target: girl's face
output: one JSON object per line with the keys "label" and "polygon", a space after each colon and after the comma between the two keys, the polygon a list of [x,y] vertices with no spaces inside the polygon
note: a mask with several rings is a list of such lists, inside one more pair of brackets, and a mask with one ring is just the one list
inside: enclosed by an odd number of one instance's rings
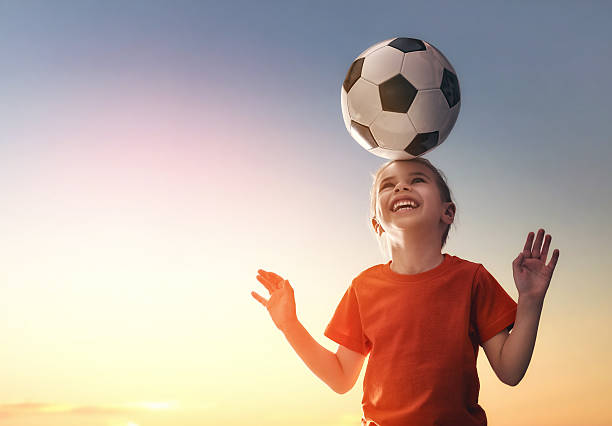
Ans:
{"label": "girl's face", "polygon": [[[372,222],[376,231],[380,234],[384,231],[392,233],[409,228],[415,225],[428,227],[433,230],[439,230],[441,220],[446,221],[442,226],[443,230],[452,220],[452,213],[449,221],[448,216],[444,217],[446,210],[452,202],[441,202],[440,193],[434,175],[427,166],[414,162],[395,162],[386,168],[382,173],[376,188],[377,194],[377,218]],[[403,207],[397,205],[397,200],[411,200],[411,206]],[[377,227],[376,221],[381,225]]]}

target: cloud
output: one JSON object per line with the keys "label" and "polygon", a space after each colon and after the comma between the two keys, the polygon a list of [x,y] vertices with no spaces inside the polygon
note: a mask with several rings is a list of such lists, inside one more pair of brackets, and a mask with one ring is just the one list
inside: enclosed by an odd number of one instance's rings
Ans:
{"label": "cloud", "polygon": [[0,419],[11,417],[56,414],[73,414],[99,416],[102,415],[132,415],[145,412],[177,409],[178,403],[174,402],[143,402],[103,405],[77,405],[27,402],[22,403],[0,404]]}

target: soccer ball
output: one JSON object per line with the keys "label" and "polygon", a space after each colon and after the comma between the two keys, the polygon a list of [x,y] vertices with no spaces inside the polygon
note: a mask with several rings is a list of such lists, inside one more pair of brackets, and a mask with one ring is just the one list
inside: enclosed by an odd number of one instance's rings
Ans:
{"label": "soccer ball", "polygon": [[373,154],[388,159],[409,159],[423,155],[438,146],[446,139],[455,123],[460,109],[460,91],[456,72],[444,55],[430,43],[415,38],[394,38],[377,43],[364,51],[351,64],[341,89],[341,105],[344,122],[351,136],[364,148]]}

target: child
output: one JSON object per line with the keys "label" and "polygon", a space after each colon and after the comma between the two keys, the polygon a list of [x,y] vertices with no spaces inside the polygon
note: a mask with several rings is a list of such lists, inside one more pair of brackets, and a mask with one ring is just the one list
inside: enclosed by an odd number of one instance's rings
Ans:
{"label": "child", "polygon": [[523,250],[513,262],[513,275],[519,294],[518,305],[482,265],[442,252],[456,210],[448,186],[438,170],[425,158],[410,159],[386,162],[375,175],[371,195],[371,225],[379,238],[386,237],[392,255],[389,262],[368,268],[355,277],[343,296],[324,334],[340,345],[335,354],[318,344],[297,319],[293,289],[289,282],[274,273],[259,269],[257,278],[270,292],[269,301],[253,291],[252,296],[268,309],[272,319],[307,366],[337,393],[347,393],[356,383],[366,356],[370,355],[363,383],[362,425],[380,426],[487,425],[485,411],[478,403],[479,383],[476,366],[479,345],[481,345],[496,375],[503,383],[513,386],[519,383],[526,371],[533,351],[543,300],[559,256],[559,250],[555,249],[548,264],[546,260],[551,239],[541,228],[534,239],[534,232],[529,233]]}

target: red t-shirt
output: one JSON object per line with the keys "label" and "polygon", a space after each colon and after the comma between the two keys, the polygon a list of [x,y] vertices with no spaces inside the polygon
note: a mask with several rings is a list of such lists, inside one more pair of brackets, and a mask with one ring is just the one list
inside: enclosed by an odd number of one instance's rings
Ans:
{"label": "red t-shirt", "polygon": [[433,269],[414,275],[398,274],[390,269],[391,261],[368,268],[357,276],[346,291],[324,333],[329,338],[347,348],[365,355],[370,355],[364,379],[362,404],[363,414],[362,424],[385,426],[483,426],[487,424],[485,412],[478,403],[479,383],[476,367],[479,346],[505,328],[512,326],[515,320],[517,304],[483,266],[445,253],[443,262]]}

